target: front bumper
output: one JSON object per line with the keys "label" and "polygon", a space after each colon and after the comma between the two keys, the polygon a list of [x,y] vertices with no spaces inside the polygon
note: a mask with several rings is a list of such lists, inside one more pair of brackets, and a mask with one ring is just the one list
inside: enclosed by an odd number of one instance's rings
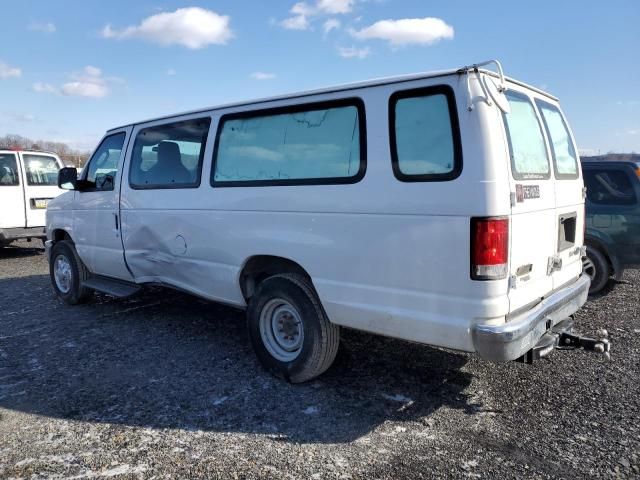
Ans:
{"label": "front bumper", "polygon": [[0,243],[8,243],[16,240],[28,238],[38,238],[42,239],[46,238],[46,234],[45,227],[35,227],[23,228],[19,227],[17,228],[0,228]]}
{"label": "front bumper", "polygon": [[550,295],[531,309],[500,325],[475,325],[472,329],[472,337],[476,352],[485,360],[499,362],[514,360],[522,356],[537,345],[542,336],[556,324],[578,311],[587,300],[590,283],[590,278],[586,275],[581,275],[575,282]]}

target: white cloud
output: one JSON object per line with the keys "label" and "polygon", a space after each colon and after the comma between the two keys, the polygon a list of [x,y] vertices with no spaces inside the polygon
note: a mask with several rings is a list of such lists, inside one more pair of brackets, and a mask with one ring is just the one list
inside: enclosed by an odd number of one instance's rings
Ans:
{"label": "white cloud", "polygon": [[32,88],[35,92],[40,93],[51,93],[56,94],[60,92],[52,85],[47,83],[37,82],[32,85]]}
{"label": "white cloud", "polygon": [[5,115],[12,119],[12,120],[23,123],[32,122],[36,119],[34,115],[23,113],[5,112]]}
{"label": "white cloud", "polygon": [[[326,15],[346,14],[352,11],[354,6],[355,0],[316,0],[312,5],[304,1],[295,3],[290,10],[291,16],[280,22],[281,26],[287,29],[298,30],[306,30],[310,28],[310,18]],[[322,28],[327,34],[330,30],[339,26],[334,24],[338,20],[328,20]],[[335,26],[327,29],[327,24]]]}
{"label": "white cloud", "polygon": [[640,129],[630,129],[626,131],[627,136],[628,135],[634,136],[636,135],[640,135]]}
{"label": "white cloud", "polygon": [[317,8],[329,14],[343,14],[351,12],[353,8],[354,0],[319,0],[317,3]]}
{"label": "white cloud", "polygon": [[443,39],[452,39],[454,36],[454,29],[440,18],[427,17],[425,18],[413,18],[394,20],[382,20],[358,31],[352,30],[351,35],[359,40],[379,39],[388,41],[394,47],[412,44],[425,45],[431,45]]}
{"label": "white cloud", "polygon": [[102,98],[106,96],[110,93],[110,84],[117,83],[123,83],[124,81],[117,77],[104,77],[101,69],[91,65],[85,67],[81,73],[72,74],[69,81],[65,83],[59,88],[47,83],[40,82],[34,83],[32,87],[35,92],[42,93],[59,94],[67,96],[75,96],[95,98]]}
{"label": "white cloud", "polygon": [[175,76],[177,73],[175,69],[170,68],[170,69],[167,70],[166,74],[169,76]]}
{"label": "white cloud", "polygon": [[29,25],[29,30],[41,32],[50,34],[56,32],[57,28],[53,22],[44,22],[46,23],[38,22],[34,22]]}
{"label": "white cloud", "polygon": [[284,20],[279,24],[286,29],[295,30],[307,30],[310,25],[308,20],[305,15],[298,15],[296,16],[290,17]]}
{"label": "white cloud", "polygon": [[276,74],[272,73],[262,72],[255,72],[250,75],[251,79],[260,80],[271,80],[276,78]]}
{"label": "white cloud", "polygon": [[339,47],[338,50],[339,55],[344,58],[352,58],[363,59],[367,57],[372,53],[369,47],[360,48],[352,47]]}
{"label": "white cloud", "polygon": [[338,19],[332,18],[323,23],[323,30],[325,34],[325,35],[335,29],[339,29],[341,27],[341,23]]}
{"label": "white cloud", "polygon": [[225,44],[233,37],[233,33],[229,26],[230,16],[220,15],[213,11],[197,7],[179,8],[173,12],[160,13],[146,18],[137,26],[129,26],[121,30],[114,29],[108,24],[102,29],[102,37],[110,39],[117,39],[140,38],[163,46],[180,45],[190,49],[200,49],[212,44]]}
{"label": "white cloud", "polygon": [[6,79],[14,77],[17,78],[21,76],[22,72],[20,68],[13,67],[1,61],[0,62],[0,79]]}

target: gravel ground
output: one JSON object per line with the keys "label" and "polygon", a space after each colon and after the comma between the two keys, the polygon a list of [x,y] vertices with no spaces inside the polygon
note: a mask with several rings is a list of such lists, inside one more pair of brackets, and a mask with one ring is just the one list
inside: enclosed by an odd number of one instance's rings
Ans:
{"label": "gravel ground", "polygon": [[590,301],[577,317],[577,325],[587,335],[605,326],[612,340],[612,362],[578,351],[558,352],[534,365],[484,363],[472,356],[344,330],[340,353],[334,366],[317,381],[295,387],[273,378],[261,369],[247,341],[243,313],[168,290],[151,289],[123,301],[99,295],[88,305],[67,308],[56,300],[49,285],[48,266],[41,250],[30,248],[0,249],[0,478],[151,478],[203,477],[216,478],[525,478],[640,477],[640,271],[631,271],[606,294]]}

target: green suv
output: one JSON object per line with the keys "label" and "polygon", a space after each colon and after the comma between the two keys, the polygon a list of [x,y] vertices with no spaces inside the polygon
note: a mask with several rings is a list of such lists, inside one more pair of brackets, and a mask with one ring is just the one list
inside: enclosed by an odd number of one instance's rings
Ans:
{"label": "green suv", "polygon": [[585,271],[592,279],[590,295],[603,290],[612,275],[617,281],[621,278],[625,268],[640,268],[640,164],[632,161],[592,161],[583,159],[582,164],[584,182],[587,189],[585,243],[587,247],[587,254],[583,261]]}

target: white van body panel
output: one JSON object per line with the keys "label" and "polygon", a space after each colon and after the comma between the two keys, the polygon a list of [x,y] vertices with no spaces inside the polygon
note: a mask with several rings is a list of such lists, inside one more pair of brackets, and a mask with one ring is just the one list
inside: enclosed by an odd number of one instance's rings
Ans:
{"label": "white van body panel", "polygon": [[[336,324],[399,338],[466,351],[474,351],[473,326],[506,324],[509,314],[549,294],[564,281],[576,280],[580,274],[573,266],[556,277],[546,275],[546,262],[555,252],[557,196],[554,179],[541,186],[540,202],[526,202],[513,208],[511,198],[516,186],[509,168],[509,151],[499,108],[488,102],[478,79],[489,72],[468,76],[451,71],[427,76],[411,76],[210,109],[144,122],[127,127],[131,138],[118,178],[119,192],[112,192],[114,201],[119,201],[120,227],[126,271],[102,274],[139,283],[162,283],[208,299],[243,307],[247,304],[241,286],[242,269],[254,256],[277,256],[295,262],[308,273],[330,320]],[[349,185],[259,186],[212,187],[210,183],[213,155],[220,118],[225,114],[355,97],[362,100],[366,109],[366,173],[360,181]],[[449,181],[401,182],[392,174],[389,132],[389,99],[394,92],[445,84],[454,90],[464,163],[459,177]],[[200,183],[197,188],[133,189],[128,180],[134,139],[141,130],[156,125],[206,117],[211,118]],[[509,275],[502,279],[487,281],[472,280],[470,273],[470,219],[474,217],[507,217],[510,221],[510,247]],[[74,235],[81,235],[78,252],[92,272],[106,272],[106,258],[96,253],[99,239],[77,230],[97,228],[93,216],[82,221],[74,220]],[[521,264],[535,263],[530,279],[512,285],[510,278]],[[508,86],[555,103],[555,98],[511,80]],[[74,210],[92,208],[84,193],[74,192]],[[581,203],[572,192],[561,209],[576,210]],[[49,229],[56,229],[59,215],[50,214]],[[570,184],[581,191],[581,178]],[[467,109],[469,90],[474,109]],[[101,239],[116,232],[100,231]],[[57,213],[64,207],[54,204]],[[531,237],[532,230],[541,238]]]}
{"label": "white van body panel", "polygon": [[[13,158],[18,171],[16,172],[10,172],[7,165],[7,171],[0,171],[0,175],[6,175],[5,184],[0,185],[0,204],[2,207],[0,210],[0,228],[22,228],[26,227],[25,201],[23,185],[24,183],[21,172],[20,164],[17,152],[5,152],[0,152],[8,158]],[[16,175],[18,184],[14,185]],[[11,181],[8,177],[11,176]]]}
{"label": "white van body panel", "polygon": [[[14,157],[17,166],[16,185],[0,184],[0,229],[6,230],[0,236],[12,240],[21,238],[42,237],[46,221],[45,215],[48,202],[63,192],[57,185],[51,184],[55,172],[50,169],[40,171],[31,164],[32,159],[35,162],[41,161],[57,169],[63,168],[63,164],[57,155],[48,152],[13,150],[0,150],[0,155]],[[0,172],[1,176],[8,172]]]}
{"label": "white van body panel", "polygon": [[[74,191],[73,211],[74,241],[78,253],[91,272],[109,277],[132,280],[124,260],[123,249],[119,224],[119,215],[120,203],[119,198],[125,151],[123,150],[118,161],[118,168],[114,181],[114,189],[106,191]],[[125,135],[125,146],[131,132],[131,126],[113,131],[109,132],[109,136],[120,133]]]}

